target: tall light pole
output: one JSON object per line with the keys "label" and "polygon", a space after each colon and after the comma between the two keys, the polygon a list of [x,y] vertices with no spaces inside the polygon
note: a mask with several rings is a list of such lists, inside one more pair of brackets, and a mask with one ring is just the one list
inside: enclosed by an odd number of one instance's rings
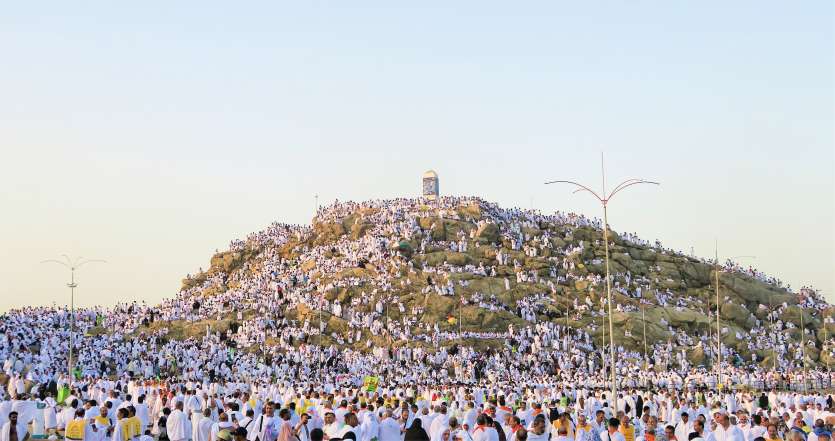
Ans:
{"label": "tall light pole", "polygon": [[712,337],[712,326],[711,322],[709,318],[709,315],[711,312],[710,297],[711,297],[709,291],[706,296],[707,300],[706,316],[708,319],[707,329],[708,331],[708,342],[711,342],[713,338]]}
{"label": "tall light pole", "polygon": [[[605,354],[606,346],[606,321],[605,312],[603,308],[603,302],[601,297],[601,318],[602,340],[601,345],[602,351],[600,355],[602,363],[602,369],[605,376],[606,366],[607,366]],[[594,319],[592,315],[592,322]]]}
{"label": "tall light pole", "polygon": [[601,314],[601,325],[603,333],[602,336],[602,347],[603,351],[601,353],[602,366],[605,377],[605,374],[607,363],[605,355],[606,347],[606,320],[605,313],[603,308],[601,308],[601,312],[604,312],[604,314]]}
{"label": "tall light pole", "polygon": [[459,304],[459,317],[458,321],[459,327],[459,339],[460,337],[463,341],[463,308],[465,299],[464,296],[464,292],[462,289]]}
{"label": "tall light pole", "polygon": [[801,337],[801,358],[803,366],[803,387],[804,393],[807,393],[807,379],[808,375],[807,370],[807,366],[805,358],[805,337],[804,314],[804,310],[800,307]]}
{"label": "tall light pole", "polygon": [[[720,307],[719,276],[720,270],[718,255],[718,239],[715,242],[715,281],[716,305],[717,353],[717,385],[720,391],[722,390],[722,368],[721,339],[720,316]],[[728,259],[729,260],[733,260],[743,258],[755,258],[755,256],[735,256]]]}
{"label": "tall light pole", "polygon": [[629,179],[618,184],[611,192],[607,194],[606,185],[605,168],[603,162],[603,157],[601,153],[602,194],[599,194],[590,188],[584,185],[574,181],[560,180],[546,182],[545,185],[557,183],[568,184],[575,186],[574,193],[586,191],[601,203],[604,215],[604,221],[603,225],[604,231],[605,253],[606,284],[608,305],[610,349],[611,379],[611,387],[613,403],[613,410],[616,414],[618,408],[617,403],[617,385],[615,355],[613,325],[611,283],[609,259],[608,222],[608,214],[607,209],[609,201],[618,193],[626,188],[640,184],[646,184],[661,185],[657,182],[649,181],[641,179]]}
{"label": "tall light pole", "polygon": [[715,280],[716,302],[716,320],[717,332],[716,336],[717,342],[717,386],[719,391],[722,391],[721,345],[720,313],[720,307],[719,300],[720,302],[719,285],[719,275],[718,246],[718,241],[715,244]]}
{"label": "tall light pole", "polygon": [[[828,341],[827,317],[823,317],[824,337],[824,341],[822,347],[822,352],[826,350],[826,348]],[[830,366],[829,355],[827,351],[826,363],[827,371],[828,375],[830,371]]]}
{"label": "tall light pole", "polygon": [[642,319],[643,325],[643,334],[644,356],[644,369],[646,370],[648,366],[648,353],[647,348],[646,329],[645,308],[643,299],[640,299]]}
{"label": "tall light pole", "polygon": [[569,367],[568,371],[570,375],[573,370],[573,361],[571,353],[572,343],[571,339],[571,335],[569,325],[569,318],[571,302],[569,301],[565,311],[565,329],[564,336],[567,340],[566,349],[567,347],[568,355]]}
{"label": "tall light pole", "polygon": [[67,286],[71,291],[70,304],[71,312],[70,322],[71,320],[70,331],[68,365],[68,369],[69,381],[72,382],[73,357],[75,325],[74,300],[74,290],[78,285],[74,279],[74,274],[77,269],[89,263],[106,263],[106,261],[97,259],[84,259],[80,257],[74,260],[64,253],[63,260],[51,259],[45,260],[40,263],[54,263],[62,265],[71,271],[71,279]]}
{"label": "tall light pole", "polygon": [[777,339],[777,334],[774,329],[774,311],[772,301],[772,297],[773,296],[769,295],[769,311],[770,329],[772,336],[772,348],[773,370],[776,375],[777,369],[776,345]]}

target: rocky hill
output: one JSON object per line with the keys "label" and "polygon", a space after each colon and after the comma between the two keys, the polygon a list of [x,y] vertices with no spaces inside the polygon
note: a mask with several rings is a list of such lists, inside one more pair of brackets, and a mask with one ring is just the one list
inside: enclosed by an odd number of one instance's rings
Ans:
{"label": "rocky hill", "polygon": [[[313,343],[350,346],[363,351],[377,345],[424,345],[461,343],[485,347],[507,344],[508,329],[520,329],[543,320],[569,326],[579,336],[587,333],[595,347],[610,339],[603,327],[603,303],[606,295],[603,233],[599,221],[572,214],[545,215],[527,210],[505,209],[476,198],[444,198],[436,202],[414,199],[335,204],[320,210],[310,226],[273,225],[211,257],[209,268],[185,279],[176,304],[192,304],[199,321],[169,321],[175,339],[200,334],[207,325],[221,332],[277,312],[265,310],[264,298],[276,300],[281,307],[277,314],[303,330]],[[644,351],[644,334],[651,355],[654,350],[683,351],[691,364],[711,365],[716,338],[715,263],[679,253],[616,231],[609,232],[616,344],[634,356]],[[831,315],[831,308],[812,290],[791,291],[767,276],[722,262],[719,277],[722,342],[731,362],[771,366],[774,357],[790,362],[799,358],[802,329],[806,329],[806,360],[809,366],[831,362],[824,343],[835,329],[822,319]],[[157,329],[162,323],[144,324],[133,330],[138,333]]]}

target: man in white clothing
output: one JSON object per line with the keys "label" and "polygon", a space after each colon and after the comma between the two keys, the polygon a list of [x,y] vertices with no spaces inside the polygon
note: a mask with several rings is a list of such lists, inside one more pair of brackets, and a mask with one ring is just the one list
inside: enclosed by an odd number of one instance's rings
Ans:
{"label": "man in white clothing", "polygon": [[272,430],[271,427],[274,411],[274,407],[273,403],[267,403],[263,409],[263,413],[254,419],[249,425],[247,437],[247,441],[269,441],[267,434]]}
{"label": "man in white clothing", "polygon": [[191,426],[187,417],[183,410],[183,401],[177,401],[175,409],[169,416],[166,425],[168,437],[172,441],[183,441],[191,439]]}
{"label": "man in white clothing", "polygon": [[18,424],[18,413],[15,411],[11,411],[8,416],[9,420],[0,428],[0,441],[25,441],[29,439],[29,434],[26,427],[22,424]]}
{"label": "man in white clothing", "polygon": [[474,441],[490,441],[491,437],[488,431],[486,416],[485,414],[480,414],[476,419],[476,426],[473,430],[472,435]]}
{"label": "man in white clothing", "polygon": [[148,405],[145,402],[145,395],[140,395],[137,400],[137,404],[134,406],[136,410],[136,415],[140,420],[142,433],[144,434],[145,429],[147,429],[151,423],[150,418],[150,413]]}
{"label": "man in white clothing", "polygon": [[212,410],[210,408],[206,408],[203,412],[202,416],[198,417],[197,418],[197,414],[194,414],[197,421],[193,437],[194,441],[210,441],[211,429],[212,429],[213,421],[211,417]]}
{"label": "man in white clothing", "polygon": [[601,438],[601,441],[626,441],[624,436],[619,430],[620,422],[617,418],[613,417],[608,420],[607,431],[600,434]]}
{"label": "man in white clothing", "polygon": [[401,432],[400,425],[392,416],[392,410],[388,410],[384,413],[384,417],[379,426],[379,441],[399,441],[401,438]]}
{"label": "man in white clothing", "polygon": [[744,435],[741,429],[734,425],[730,424],[730,418],[724,409],[719,409],[714,414],[714,418],[716,422],[716,428],[710,435],[708,439],[712,441],[745,441]]}
{"label": "man in white clothing", "polygon": [[439,407],[437,416],[433,419],[431,424],[429,427],[428,434],[431,440],[435,440],[440,439],[442,433],[448,426],[449,418],[447,414],[447,410],[446,406],[441,405],[437,407]]}
{"label": "man in white clothing", "polygon": [[[342,425],[336,421],[335,413],[328,411],[325,415],[323,429],[325,437],[324,439],[339,438],[341,433]],[[398,433],[398,440],[399,438],[399,431]]]}
{"label": "man in white clothing", "polygon": [[692,424],[689,420],[689,414],[686,412],[681,412],[681,419],[675,426],[675,436],[678,441],[687,441],[689,438],[689,434],[693,432],[693,428]]}
{"label": "man in white clothing", "polygon": [[72,400],[68,406],[63,409],[60,413],[58,420],[58,428],[63,430],[66,426],[66,424],[74,419],[75,415],[76,408],[78,407],[78,400]]}

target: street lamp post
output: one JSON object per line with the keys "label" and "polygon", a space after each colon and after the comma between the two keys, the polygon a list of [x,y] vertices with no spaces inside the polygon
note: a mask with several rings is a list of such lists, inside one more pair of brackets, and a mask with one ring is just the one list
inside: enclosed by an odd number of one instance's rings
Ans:
{"label": "street lamp post", "polygon": [[774,329],[774,310],[772,302],[772,297],[773,296],[769,295],[769,312],[770,328],[772,336],[772,348],[773,370],[776,375],[777,369],[776,345],[777,339],[777,334]]}
{"label": "street lamp post", "polygon": [[805,335],[804,316],[804,312],[802,308],[800,309],[801,335],[801,357],[803,368],[803,388],[804,394],[807,393],[807,388],[808,374],[806,361],[805,346]]}
{"label": "street lamp post", "polygon": [[708,320],[707,326],[708,336],[708,342],[711,342],[713,340],[712,331],[712,325],[709,316],[711,312],[710,297],[711,297],[709,291],[706,296],[707,300],[706,312],[705,314]]}
{"label": "street lamp post", "polygon": [[464,292],[465,291],[461,290],[461,295],[459,303],[459,316],[458,320],[459,328],[459,338],[463,339],[463,308],[465,299],[464,296]]}
{"label": "street lamp post", "polygon": [[568,353],[568,358],[569,366],[568,370],[569,374],[573,371],[573,361],[571,353],[572,353],[572,346],[571,335],[569,325],[569,318],[571,302],[566,306],[565,315],[565,329],[564,336],[567,340],[566,346]]}
{"label": "street lamp post", "polygon": [[584,191],[589,193],[602,204],[604,219],[603,227],[604,231],[605,253],[606,285],[607,293],[610,348],[611,382],[611,388],[613,404],[612,409],[617,413],[617,385],[615,355],[613,324],[611,283],[609,259],[609,254],[608,203],[617,193],[629,187],[640,184],[646,184],[661,185],[657,182],[649,181],[641,179],[629,179],[618,184],[611,192],[607,194],[606,185],[605,169],[603,165],[603,159],[601,154],[602,189],[602,193],[599,194],[590,188],[584,185],[574,181],[560,180],[544,182],[546,185],[556,183],[569,184],[576,187],[574,193],[582,192]]}
{"label": "street lamp post", "polygon": [[[602,351],[601,356],[603,371],[604,375],[605,375],[607,363],[605,355],[606,345],[606,319],[605,314],[601,314],[601,325],[603,333],[602,334],[602,343],[603,353]],[[601,312],[605,311],[601,307]]]}
{"label": "street lamp post", "polygon": [[719,300],[720,302],[719,285],[719,273],[718,250],[717,248],[715,259],[715,279],[716,301],[716,320],[717,332],[716,336],[717,340],[717,383],[718,389],[721,393],[722,389],[721,346],[720,312],[720,307]]}
{"label": "street lamp post", "polygon": [[821,356],[823,356],[825,351],[826,359],[827,381],[827,386],[828,388],[831,384],[830,355],[829,349],[827,347],[829,342],[827,324],[827,320],[828,318],[825,313],[823,319],[824,335],[824,341],[821,348]]}
{"label": "street lamp post", "polygon": [[[602,336],[601,347],[603,350],[600,354],[602,365],[602,371],[605,375],[607,363],[606,362],[605,350],[606,348],[606,320],[604,311],[603,306],[602,297],[601,299],[601,310],[600,308],[601,316],[600,315],[601,321]],[[592,323],[594,322],[594,318],[592,314]],[[594,310],[592,307],[592,313]]]}
{"label": "street lamp post", "polygon": [[67,286],[71,289],[70,306],[70,328],[68,362],[68,374],[71,382],[72,377],[73,361],[73,355],[75,334],[74,290],[78,285],[74,279],[74,274],[77,269],[89,263],[106,263],[106,261],[97,259],[83,259],[80,257],[74,260],[64,253],[63,260],[51,259],[45,260],[40,263],[54,263],[59,264],[67,268],[71,271],[71,279]]}
{"label": "street lamp post", "polygon": [[647,347],[646,330],[645,307],[643,299],[640,299],[642,319],[643,329],[643,334],[644,356],[644,369],[646,370],[648,366],[648,354]]}
{"label": "street lamp post", "polygon": [[[826,352],[826,348],[828,341],[827,317],[823,317],[824,337],[824,341],[822,346],[822,350]],[[827,371],[828,374],[830,371],[830,366],[829,355],[827,351],[826,363]]]}

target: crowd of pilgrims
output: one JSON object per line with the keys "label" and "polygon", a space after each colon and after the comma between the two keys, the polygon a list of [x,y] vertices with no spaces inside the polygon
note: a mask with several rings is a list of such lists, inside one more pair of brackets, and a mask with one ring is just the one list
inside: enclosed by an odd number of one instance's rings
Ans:
{"label": "crowd of pilgrims", "polygon": [[418,441],[831,441],[835,412],[835,401],[830,394],[815,392],[764,391],[760,392],[696,387],[682,389],[622,388],[615,399],[609,390],[578,385],[555,385],[542,382],[501,381],[483,385],[448,384],[443,385],[404,381],[372,386],[348,379],[311,379],[294,382],[232,381],[135,380],[126,375],[115,379],[67,379],[27,385],[20,379],[12,379],[0,394],[0,441],[39,439],[84,441]]}
{"label": "crowd of pilgrims", "polygon": [[[583,261],[584,248],[601,245],[573,239],[573,231],[580,227],[601,228],[601,221],[570,213],[542,214],[533,210],[504,209],[476,198],[446,197],[431,203],[420,198],[339,203],[318,210],[313,225],[340,223],[364,229],[360,236],[342,235],[331,241],[316,241],[314,227],[274,223],[267,229],[230,244],[229,253],[258,250],[257,256],[230,273],[217,270],[196,274],[190,287],[158,305],[134,302],[107,308],[76,308],[74,317],[63,307],[29,307],[10,311],[0,318],[0,360],[11,385],[24,380],[28,384],[71,383],[65,374],[70,342],[74,342],[75,379],[111,391],[107,378],[175,379],[193,384],[216,384],[296,385],[315,376],[323,385],[356,380],[369,375],[379,377],[382,384],[464,385],[486,387],[514,382],[560,390],[568,387],[589,390],[605,387],[611,366],[606,366],[605,348],[590,337],[606,317],[606,301],[588,296],[558,313],[552,298],[560,286],[583,282],[599,293],[605,290],[605,278],[581,268],[600,264],[600,258]],[[773,305],[750,333],[736,335],[751,351],[767,349],[776,354],[777,370],[762,368],[756,360],[744,363],[731,347],[723,346],[722,383],[762,388],[791,384],[830,385],[828,370],[803,368],[800,343],[788,337],[795,324],[779,320],[788,304]],[[695,334],[663,323],[671,334],[666,342],[651,342],[648,355],[618,345],[616,370],[625,387],[682,390],[696,386],[718,387],[716,369],[690,365],[684,351],[701,346],[708,360],[716,356],[709,333]],[[463,306],[516,315],[524,325],[508,325],[506,331],[480,331],[423,320],[426,306],[404,300],[404,293],[450,296]],[[712,312],[702,301],[670,288],[660,288],[659,276],[615,272],[612,277],[616,311],[637,311],[635,299],[650,306],[672,306]],[[496,263],[456,264],[447,261],[417,265],[404,256],[403,241],[419,244],[411,251],[418,255],[443,251],[461,253],[487,246]],[[212,328],[186,338],[174,338],[166,322],[195,323],[210,321],[231,323],[223,333]],[[420,223],[428,217],[433,223],[452,220],[474,224],[471,229],[437,241]],[[821,314],[828,306],[816,290],[804,287],[797,292],[798,303],[827,324],[831,320]],[[722,269],[778,285],[782,283],[755,270],[726,261]],[[505,248],[475,240],[478,229],[494,223]],[[548,255],[548,276],[524,266],[518,253],[534,258]],[[656,253],[681,254],[625,233],[620,238]],[[544,287],[507,303],[501,294],[521,286]],[[565,316],[594,318],[586,330],[565,327]],[[489,340],[499,343],[486,350],[452,342]],[[473,289],[478,278],[492,280],[484,290]],[[480,208],[478,217],[460,208],[474,204]],[[305,309],[314,313],[289,317],[287,311]],[[810,335],[806,344],[829,352]],[[332,318],[344,324],[342,328],[326,325]]]}

